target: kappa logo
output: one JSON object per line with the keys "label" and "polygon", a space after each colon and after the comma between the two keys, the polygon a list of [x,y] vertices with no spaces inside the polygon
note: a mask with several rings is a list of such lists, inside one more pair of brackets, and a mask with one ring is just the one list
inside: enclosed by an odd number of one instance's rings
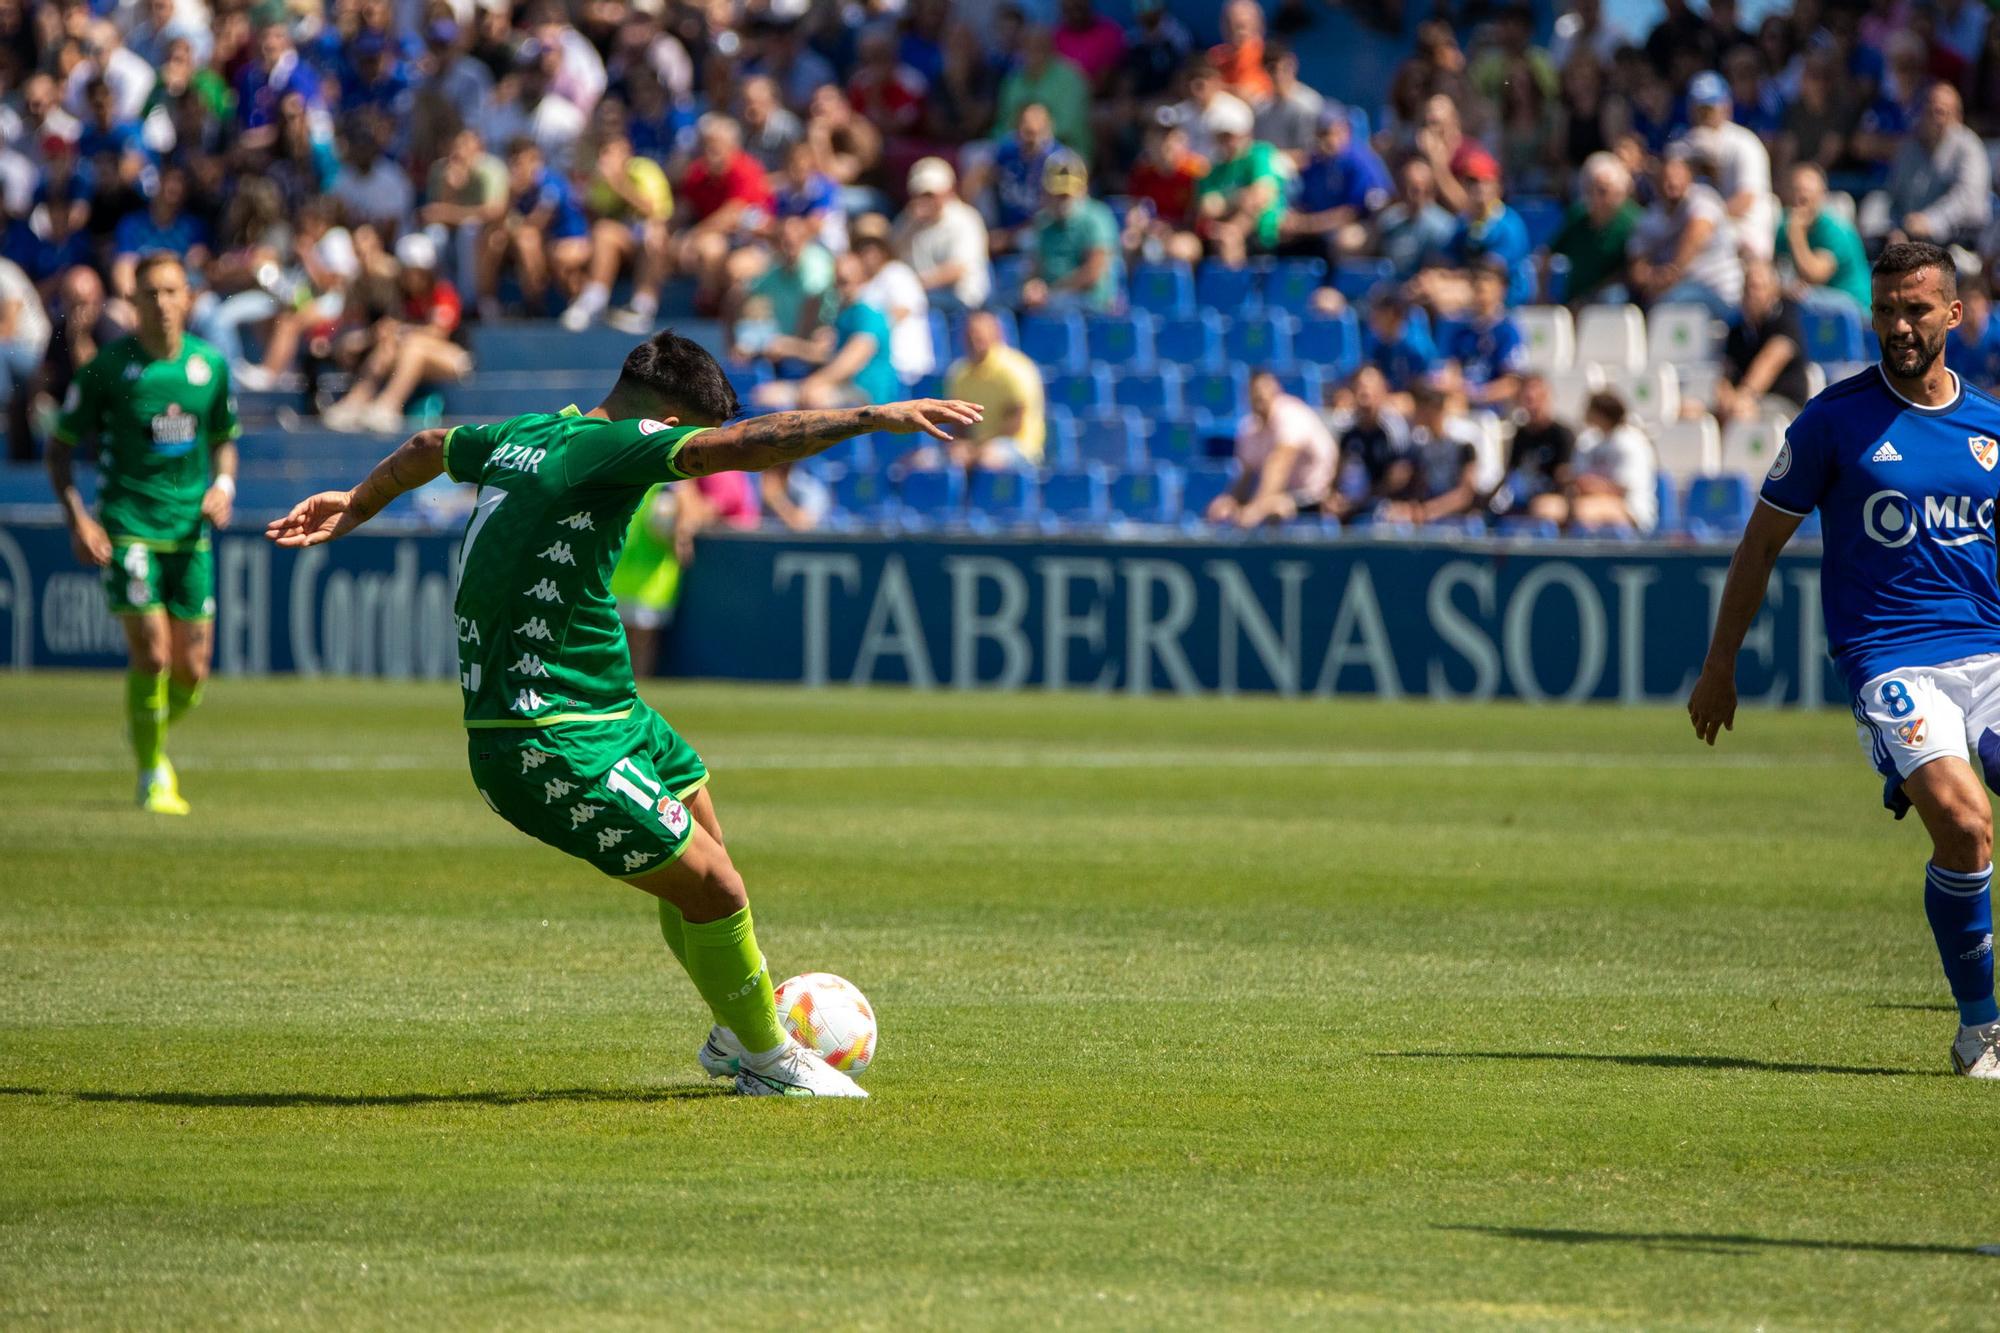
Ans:
{"label": "kappa logo", "polygon": [[615,828],[598,831],[597,836],[597,850],[601,852],[609,850],[619,844],[632,830],[625,828]]}
{"label": "kappa logo", "polygon": [[539,617],[531,617],[524,625],[516,628],[513,632],[528,639],[542,641],[553,641],[553,636],[545,621]]}
{"label": "kappa logo", "polygon": [[567,527],[574,531],[594,530],[594,523],[592,515],[585,511],[578,511],[558,521],[559,525]]}
{"label": "kappa logo", "polygon": [[514,707],[517,712],[530,712],[544,706],[547,701],[532,689],[522,689],[517,696]]}
{"label": "kappa logo", "polygon": [[675,837],[685,833],[689,825],[689,814],[683,803],[672,797],[662,797],[656,806],[660,821]]}
{"label": "kappa logo", "polygon": [[1969,436],[1968,445],[1974,459],[1984,470],[1991,472],[2000,461],[2000,442],[1991,437],[1983,436]]}
{"label": "kappa logo", "polygon": [[562,602],[562,597],[556,584],[548,578],[543,578],[537,584],[526,590],[526,595],[535,597],[545,602]]}
{"label": "kappa logo", "polygon": [[1924,717],[1917,717],[1897,726],[1895,733],[1899,741],[1906,746],[1918,747],[1923,745],[1928,735]]}
{"label": "kappa logo", "polygon": [[573,830],[588,822],[603,810],[604,806],[585,802],[572,806],[568,812],[571,819],[571,826]]}
{"label": "kappa logo", "polygon": [[522,762],[521,772],[524,774],[539,767],[553,757],[549,753],[534,749],[524,749],[521,756]]}
{"label": "kappa logo", "polygon": [[519,660],[510,669],[513,673],[531,676],[546,677],[550,674],[541,659],[535,654],[524,652]]}
{"label": "kappa logo", "polygon": [[540,558],[546,559],[558,564],[572,565],[576,563],[570,547],[567,543],[558,541],[540,554]]}
{"label": "kappa logo", "polygon": [[575,785],[561,778],[556,778],[545,781],[545,805],[552,804],[555,800],[563,798],[575,790]]}
{"label": "kappa logo", "polygon": [[624,870],[628,873],[635,871],[642,867],[655,858],[656,854],[649,852],[632,851],[624,854],[623,861]]}
{"label": "kappa logo", "polygon": [[1871,461],[1878,463],[1904,461],[1903,457],[1891,442],[1884,440],[1871,457]]}

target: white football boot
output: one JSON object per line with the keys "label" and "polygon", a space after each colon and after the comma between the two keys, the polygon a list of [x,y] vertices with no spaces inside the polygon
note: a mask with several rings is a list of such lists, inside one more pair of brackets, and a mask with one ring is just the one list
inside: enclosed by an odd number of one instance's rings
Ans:
{"label": "white football boot", "polygon": [[798,1096],[864,1098],[870,1095],[845,1074],[831,1067],[816,1053],[788,1037],[784,1046],[762,1057],[745,1054],[735,1080],[735,1093],[748,1096]]}
{"label": "white football boot", "polygon": [[711,1078],[734,1078],[740,1071],[744,1049],[730,1029],[719,1025],[713,1027],[697,1053],[698,1062]]}
{"label": "white football boot", "polygon": [[1967,1077],[2000,1081],[2000,1020],[1976,1026],[1961,1026],[1952,1047],[1951,1056],[1955,1072]]}

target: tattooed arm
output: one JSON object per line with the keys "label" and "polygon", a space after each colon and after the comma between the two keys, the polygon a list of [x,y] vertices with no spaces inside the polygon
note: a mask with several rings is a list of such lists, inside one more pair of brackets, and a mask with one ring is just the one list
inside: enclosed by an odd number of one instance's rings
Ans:
{"label": "tattooed arm", "polygon": [[952,437],[947,426],[972,426],[981,420],[984,409],[971,402],[928,399],[848,409],[781,412],[749,418],[697,434],[687,439],[674,463],[688,477],[731,471],[755,472],[812,456],[848,438],[869,433],[925,433],[948,442]]}

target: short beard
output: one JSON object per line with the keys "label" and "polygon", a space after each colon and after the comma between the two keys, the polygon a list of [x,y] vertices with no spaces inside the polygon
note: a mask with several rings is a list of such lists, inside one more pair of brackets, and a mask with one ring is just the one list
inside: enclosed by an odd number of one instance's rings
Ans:
{"label": "short beard", "polygon": [[1885,352],[1884,361],[1899,378],[1914,380],[1923,378],[1937,362],[1944,352],[1947,340],[1941,336],[1932,344],[1919,339],[1917,346],[1919,361],[1917,366],[1913,371],[1905,372],[1891,362]]}

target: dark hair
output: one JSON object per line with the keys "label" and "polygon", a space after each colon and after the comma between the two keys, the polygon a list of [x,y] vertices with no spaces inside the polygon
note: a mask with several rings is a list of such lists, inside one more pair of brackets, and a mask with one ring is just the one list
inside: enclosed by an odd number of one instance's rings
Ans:
{"label": "dark hair", "polygon": [[1628,410],[1623,399],[1615,392],[1601,390],[1591,394],[1586,401],[1585,410],[1586,417],[1594,416],[1601,417],[1607,421],[1610,429],[1616,429],[1625,423]]}
{"label": "dark hair", "polygon": [[627,354],[611,396],[630,400],[641,397],[654,400],[705,423],[721,423],[739,414],[742,409],[733,386],[713,356],[698,344],[669,330],[662,330]]}
{"label": "dark hair", "polygon": [[139,257],[134,268],[134,277],[135,283],[144,279],[155,269],[169,265],[181,268],[185,272],[186,264],[180,255],[170,250],[154,249],[146,252]]}
{"label": "dark hair", "polygon": [[1930,269],[1938,270],[1945,299],[1951,300],[1957,297],[1957,279],[1956,266],[1949,253],[1941,247],[1927,242],[1903,242],[1889,245],[1876,260],[1871,270],[1872,278],[1897,277]]}

